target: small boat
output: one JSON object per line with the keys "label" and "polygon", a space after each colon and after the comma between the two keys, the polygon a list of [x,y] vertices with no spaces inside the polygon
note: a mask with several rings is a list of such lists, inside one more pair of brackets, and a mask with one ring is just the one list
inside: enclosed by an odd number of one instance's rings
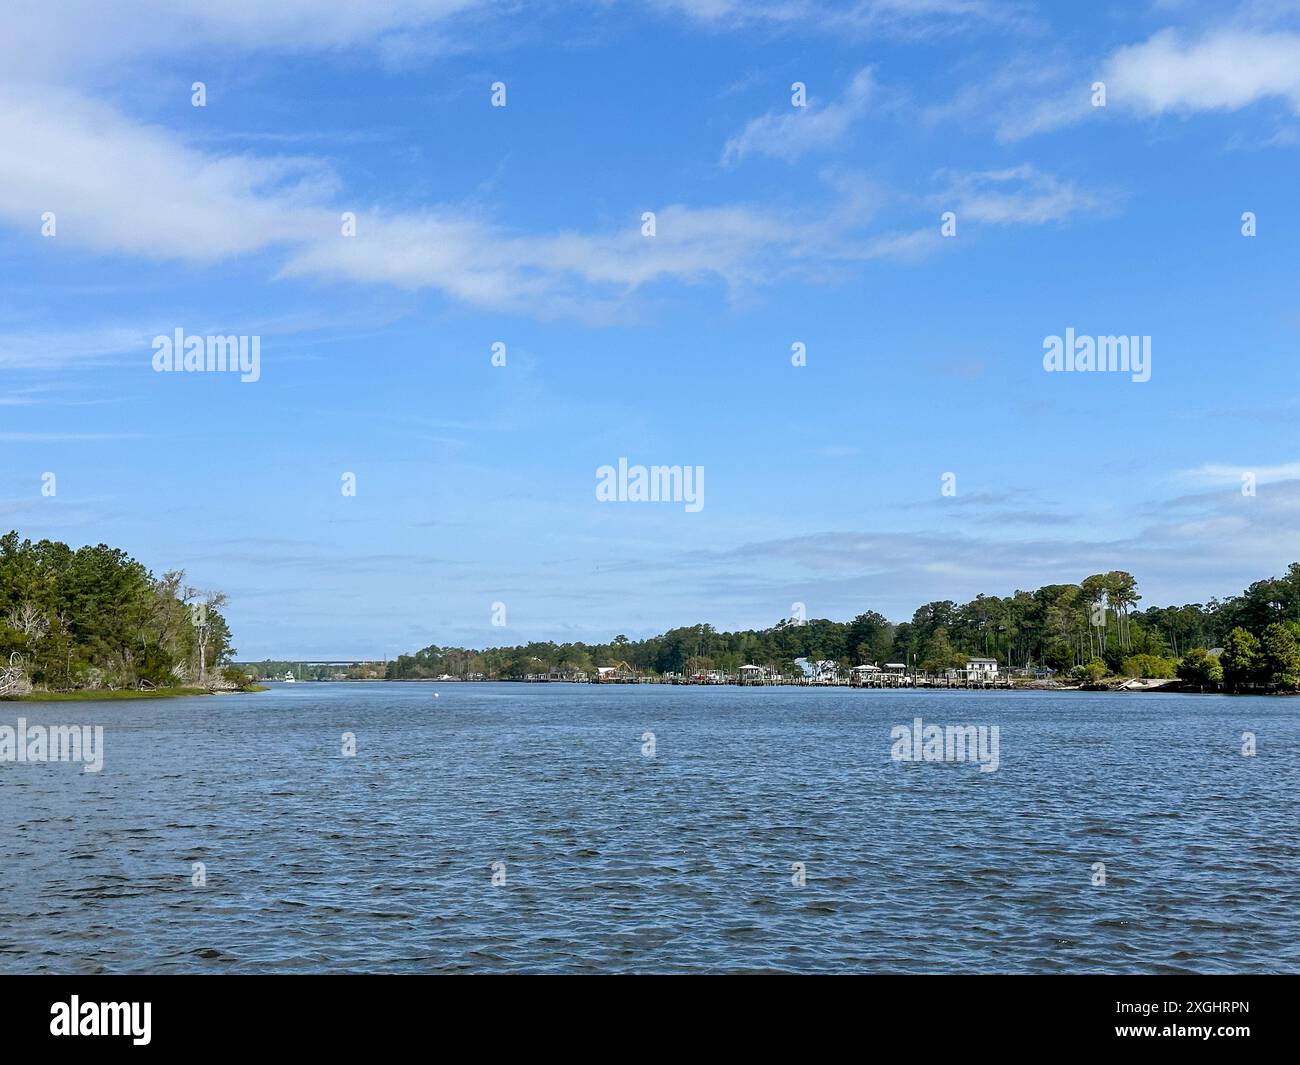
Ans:
{"label": "small boat", "polygon": [[296,683],[297,679],[292,671],[286,671],[282,679],[284,683]]}

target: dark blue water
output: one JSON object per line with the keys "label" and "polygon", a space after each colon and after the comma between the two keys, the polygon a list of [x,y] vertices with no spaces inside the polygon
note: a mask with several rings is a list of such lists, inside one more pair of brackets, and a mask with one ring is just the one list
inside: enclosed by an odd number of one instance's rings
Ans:
{"label": "dark blue water", "polygon": [[[528,971],[1215,972],[1300,971],[1300,700],[1206,696],[501,685],[299,684],[260,694],[152,702],[0,705],[0,720],[105,725],[106,767],[95,776],[68,764],[0,764],[0,972],[475,972]],[[920,716],[928,723],[999,725],[1000,767],[891,761],[890,728]],[[1258,755],[1241,755],[1242,732],[1257,734]],[[356,757],[341,756],[342,733],[356,734]],[[207,886],[192,885],[192,862],[206,864]],[[806,886],[791,884],[793,862],[806,863]],[[1094,862],[1106,864],[1106,886],[1092,886]],[[655,733],[656,757],[642,754],[644,732]],[[505,885],[492,884],[494,862],[504,862]]]}

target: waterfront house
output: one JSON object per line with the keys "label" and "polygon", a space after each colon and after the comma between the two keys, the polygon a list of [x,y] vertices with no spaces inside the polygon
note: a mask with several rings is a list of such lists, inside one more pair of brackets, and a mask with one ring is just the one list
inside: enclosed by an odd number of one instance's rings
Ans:
{"label": "waterfront house", "polygon": [[839,664],[832,660],[819,660],[813,664],[815,683],[831,685],[839,682]]}
{"label": "waterfront house", "polygon": [[996,679],[998,675],[998,664],[995,658],[970,657],[966,663],[967,678],[975,680],[982,679]]}
{"label": "waterfront house", "polygon": [[587,672],[580,669],[570,669],[556,668],[550,670],[546,676],[549,681],[572,683],[586,683],[589,679]]}
{"label": "waterfront house", "polygon": [[738,683],[742,685],[761,685],[767,682],[768,670],[764,667],[752,664],[747,664],[740,667],[739,672]]}
{"label": "waterfront house", "polygon": [[638,672],[626,661],[621,661],[610,666],[597,667],[595,682],[600,683],[636,683],[638,679]]}
{"label": "waterfront house", "polygon": [[849,672],[849,683],[851,687],[867,686],[873,676],[881,672],[880,668],[873,664],[863,664],[851,668]]}

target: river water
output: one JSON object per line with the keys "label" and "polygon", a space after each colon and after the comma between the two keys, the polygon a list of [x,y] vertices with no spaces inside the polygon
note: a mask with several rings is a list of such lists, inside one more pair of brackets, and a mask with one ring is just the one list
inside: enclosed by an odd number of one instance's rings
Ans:
{"label": "river water", "polygon": [[[103,725],[104,769],[88,774],[72,763],[0,763],[0,972],[157,972],[1251,972],[1300,971],[1300,700],[1128,694],[470,684],[299,683],[256,694],[144,702],[0,703],[0,723]],[[998,726],[997,770],[968,762],[895,761],[891,728],[923,724]],[[1256,735],[1257,754],[1242,755],[1244,732]]]}

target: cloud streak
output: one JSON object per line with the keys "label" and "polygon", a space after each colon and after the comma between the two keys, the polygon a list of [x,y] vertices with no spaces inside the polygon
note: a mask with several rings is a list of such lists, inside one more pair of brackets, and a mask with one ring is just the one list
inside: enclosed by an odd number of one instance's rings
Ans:
{"label": "cloud streak", "polygon": [[[1300,34],[1287,31],[1227,27],[1210,30],[1196,36],[1169,27],[1145,40],[1118,48],[1094,66],[1059,58],[1049,66],[1069,73],[1055,79],[1040,66],[1010,66],[983,88],[970,89],[954,104],[931,111],[934,118],[983,110],[997,113],[999,140],[1013,141],[1116,113],[1137,118],[1238,111],[1270,101],[1282,104],[1291,114],[1300,114]],[[1106,85],[1106,108],[1091,106],[1091,85],[1098,80]]]}
{"label": "cloud streak", "polygon": [[960,219],[995,225],[1019,224],[1036,225],[1065,220],[1074,215],[1105,211],[1109,205],[1108,197],[1082,191],[1072,184],[1028,165],[1013,168],[949,175],[949,187],[936,204],[954,204]]}
{"label": "cloud streak", "polygon": [[253,0],[119,0],[110,6],[95,0],[64,0],[57,4],[17,4],[6,10],[6,32],[0,38],[0,66],[11,78],[48,77],[68,79],[91,77],[131,58],[174,51],[179,41],[198,48],[228,47],[265,52],[326,52],[352,47],[373,48],[389,54],[407,54],[419,38],[426,53],[463,20],[500,7],[477,0],[373,0],[360,4],[342,0],[279,0],[274,4]]}
{"label": "cloud streak", "polygon": [[722,155],[722,165],[732,165],[752,155],[763,155],[792,161],[813,150],[826,148],[838,142],[867,111],[876,89],[872,71],[868,68],[857,72],[839,101],[820,106],[813,97],[804,108],[790,107],[761,116],[750,121],[743,131],[728,141]]}
{"label": "cloud streak", "polygon": [[[464,208],[441,204],[413,212],[356,208],[357,236],[341,234],[340,183],[324,162],[310,158],[211,154],[182,142],[161,128],[132,122],[105,105],[62,90],[36,104],[20,90],[0,92],[0,137],[26,149],[0,158],[0,219],[35,236],[44,211],[55,212],[58,242],[99,252],[203,265],[258,253],[279,254],[279,276],[439,290],[454,299],[479,308],[521,310],[545,316],[611,316],[630,294],[653,283],[718,283],[735,290],[795,277],[818,282],[837,277],[848,264],[889,257],[913,257],[935,242],[929,226],[922,230],[872,230],[874,201],[851,175],[827,174],[827,204],[796,210],[744,204],[697,207],[672,203],[657,210],[657,235],[644,238],[635,211],[621,231],[528,233],[511,230]],[[32,365],[37,353],[12,339],[0,352],[7,365]],[[101,341],[85,336],[71,345],[85,357],[94,356]]]}
{"label": "cloud streak", "polygon": [[1264,33],[1226,29],[1210,33],[1197,40],[1189,40],[1173,29],[1159,32],[1143,43],[1119,49],[1108,61],[1102,74],[1108,89],[1108,101],[1148,115],[1213,110],[1233,111],[1272,97],[1284,101],[1294,111],[1300,112],[1300,34],[1284,32]]}
{"label": "cloud streak", "polygon": [[781,31],[800,29],[846,34],[858,38],[891,38],[918,39],[988,28],[1018,28],[1028,25],[1024,5],[997,0],[782,0],[648,0],[651,7],[674,15],[681,14],[714,29],[741,29],[758,26]]}

